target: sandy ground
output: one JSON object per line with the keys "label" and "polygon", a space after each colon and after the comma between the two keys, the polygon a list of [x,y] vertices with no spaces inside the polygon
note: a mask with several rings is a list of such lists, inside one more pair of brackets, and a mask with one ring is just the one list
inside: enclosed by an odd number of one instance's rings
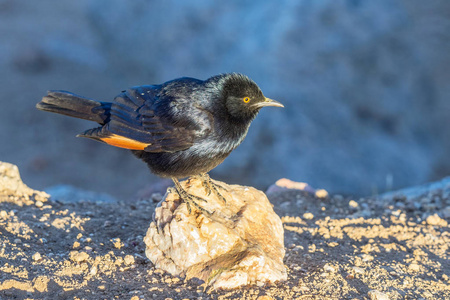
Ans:
{"label": "sandy ground", "polygon": [[268,286],[251,286],[231,291],[210,291],[194,281],[188,282],[155,269],[144,253],[145,246],[142,240],[151,221],[154,209],[162,195],[158,194],[133,201],[110,203],[78,200],[71,203],[63,202],[30,192],[19,195],[0,193],[0,299],[256,299],[262,300],[275,299],[450,299],[450,262],[449,258],[450,230],[445,216],[450,202],[449,193],[438,189],[413,199],[396,195],[383,199],[367,198],[353,199],[335,195],[320,199],[305,191],[287,190],[269,193],[269,197],[284,224],[286,253],[285,262],[288,269],[288,281]]}

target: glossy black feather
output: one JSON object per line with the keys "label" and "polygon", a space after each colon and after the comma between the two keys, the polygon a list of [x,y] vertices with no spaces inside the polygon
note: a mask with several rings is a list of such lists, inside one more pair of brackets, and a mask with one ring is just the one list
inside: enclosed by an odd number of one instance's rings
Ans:
{"label": "glossy black feather", "polygon": [[[81,136],[106,141],[112,137],[123,137],[146,145],[143,150],[132,150],[135,155],[147,163],[152,172],[160,176],[181,178],[208,172],[222,162],[245,138],[250,124],[261,107],[256,104],[269,101],[254,82],[244,75],[232,73],[215,76],[203,81],[192,78],[180,78],[158,85],[139,86],[125,90],[110,103],[94,101],[65,92],[61,95],[49,94],[38,104],[38,108],[67,115],[96,121],[103,126],[85,131]],[[48,105],[53,106],[49,110]],[[49,97],[53,100],[48,102]],[[68,99],[70,104],[68,109]]]}

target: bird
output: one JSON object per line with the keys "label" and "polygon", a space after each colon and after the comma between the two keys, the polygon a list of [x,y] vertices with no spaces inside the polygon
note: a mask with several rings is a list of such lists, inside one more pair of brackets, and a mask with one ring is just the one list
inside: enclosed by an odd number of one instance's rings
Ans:
{"label": "bird", "polygon": [[138,158],[147,164],[151,172],[161,177],[172,179],[178,194],[186,203],[190,214],[192,205],[204,212],[210,213],[196,202],[208,200],[186,193],[178,179],[196,176],[200,178],[208,195],[213,192],[226,202],[207,173],[223,162],[226,157],[244,140],[252,122],[262,107],[285,107],[281,103],[265,96],[257,84],[247,76],[239,73],[223,73],[204,80],[186,77],[171,80],[161,84],[136,86],[124,90],[110,102],[98,101],[61,90],[50,90],[36,106],[40,110],[96,122],[100,125],[76,136],[96,140],[116,147],[128,149]]}

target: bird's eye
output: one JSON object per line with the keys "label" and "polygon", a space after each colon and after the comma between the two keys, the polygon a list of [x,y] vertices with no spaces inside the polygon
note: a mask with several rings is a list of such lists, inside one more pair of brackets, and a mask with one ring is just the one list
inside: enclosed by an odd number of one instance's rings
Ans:
{"label": "bird's eye", "polygon": [[244,96],[243,101],[246,103],[250,102],[250,98],[249,97],[245,97]]}

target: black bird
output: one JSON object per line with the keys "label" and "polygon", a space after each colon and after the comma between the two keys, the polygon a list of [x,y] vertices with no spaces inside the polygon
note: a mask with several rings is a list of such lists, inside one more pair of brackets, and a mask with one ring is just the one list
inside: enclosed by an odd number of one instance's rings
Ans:
{"label": "black bird", "polygon": [[64,91],[51,91],[35,106],[39,109],[97,122],[102,126],[85,131],[78,136],[89,138],[114,146],[132,150],[133,154],[147,163],[151,171],[158,176],[171,178],[181,198],[185,200],[191,212],[190,203],[205,212],[194,200],[205,200],[188,194],[179,183],[178,178],[200,175],[203,183],[209,194],[212,190],[224,200],[206,173],[221,163],[244,139],[251,123],[262,107],[269,106],[284,107],[281,103],[265,97],[256,83],[243,74],[231,73],[214,76],[204,81],[192,78],[180,78],[158,85],[148,85],[133,87],[121,92],[112,103],[93,100]]}

